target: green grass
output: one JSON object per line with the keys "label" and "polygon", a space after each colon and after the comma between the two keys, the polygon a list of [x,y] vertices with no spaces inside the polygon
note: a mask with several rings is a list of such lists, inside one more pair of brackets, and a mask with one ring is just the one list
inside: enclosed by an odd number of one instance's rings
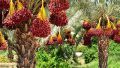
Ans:
{"label": "green grass", "polygon": [[9,51],[6,51],[0,50],[0,55],[5,56],[7,56],[8,52]]}
{"label": "green grass", "polygon": [[[120,44],[114,43],[116,42],[111,41],[109,46],[109,50],[108,48],[109,52],[108,56],[109,54],[108,61],[108,68],[120,68],[119,64],[120,66]],[[82,65],[75,64],[71,65],[75,68],[98,68],[98,59],[97,55],[98,57],[97,49],[97,45],[94,44],[91,48],[83,47],[82,46],[78,47],[79,48],[75,50],[78,51],[80,51],[84,53],[85,55],[90,56],[89,54],[91,54],[95,55],[95,59],[90,62],[90,63]],[[54,57],[48,56],[53,54],[51,53],[47,54],[46,51],[44,55],[41,51],[40,56],[39,60],[38,58],[39,61],[37,62],[40,62],[41,58],[42,57],[47,56],[45,57],[49,58],[50,62],[49,60],[48,66],[50,63],[55,63]],[[7,62],[5,61],[9,62],[6,60],[9,60],[5,57],[7,57],[7,53],[9,52],[5,51],[0,51],[0,56],[2,59],[2,61],[0,61],[1,62]],[[89,56],[88,59],[90,59]],[[67,63],[67,62],[68,61],[64,62]],[[44,63],[43,60],[42,62]],[[57,60],[56,62],[58,62]],[[45,64],[46,66],[46,63]]]}
{"label": "green grass", "polygon": [[[1,50],[0,51],[0,63],[9,63],[10,61],[8,57],[8,51],[6,50],[7,51]],[[16,55],[15,51],[13,51],[13,54]],[[14,58],[13,61],[16,61]]]}
{"label": "green grass", "polygon": [[[114,43],[116,42],[111,41],[109,47],[108,51],[109,50],[108,64],[108,68],[120,68],[120,44]],[[98,68],[98,57],[91,62],[87,64],[83,65],[75,65],[72,67],[77,68]],[[92,48],[93,50],[94,48],[93,47],[96,47],[95,50],[96,48],[97,50],[97,46],[95,46],[95,44]],[[91,51],[91,47],[90,49]]]}
{"label": "green grass", "polygon": [[6,51],[2,51],[1,49],[0,54],[0,63],[6,63],[10,62],[8,58],[7,57],[8,52]]}

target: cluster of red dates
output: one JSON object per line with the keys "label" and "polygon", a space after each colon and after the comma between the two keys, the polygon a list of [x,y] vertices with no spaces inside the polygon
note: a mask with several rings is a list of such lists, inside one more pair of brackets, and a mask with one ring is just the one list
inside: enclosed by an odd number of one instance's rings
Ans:
{"label": "cluster of red dates", "polygon": [[[108,37],[118,43],[120,43],[120,29],[119,31],[120,26],[120,22],[119,20],[116,24],[116,19],[113,17],[108,17],[106,14],[105,17],[107,19],[103,19],[103,17],[101,17],[100,16],[99,21],[95,26],[95,23],[91,23],[90,22],[85,20],[83,23],[82,27],[83,25],[83,27],[86,31],[83,38],[84,42],[84,45],[90,45],[92,43],[91,38],[95,36],[98,37],[100,37],[104,35],[104,36]],[[105,22],[105,25],[102,25],[103,21],[101,20],[105,20],[104,24]],[[94,24],[95,27],[92,26],[92,24]]]}
{"label": "cluster of red dates", "polygon": [[[48,36],[50,35],[51,31],[51,24],[61,27],[66,26],[68,22],[67,16],[65,11],[69,8],[70,5],[68,0],[50,0],[50,2],[48,4],[48,8],[50,11],[50,18],[47,18],[46,11],[45,12],[45,7],[44,3],[45,4],[44,0],[42,0],[42,4],[39,12],[37,15],[34,15],[32,12],[32,10],[28,9],[26,4],[28,4],[24,1],[20,0],[0,0],[0,10],[4,10],[4,9],[6,10],[7,8],[8,13],[5,17],[3,21],[2,19],[2,25],[7,28],[9,29],[13,29],[20,28],[20,26],[24,26],[22,25],[27,23],[30,19],[31,23],[31,26],[27,28],[31,31],[31,32],[33,36],[38,37],[43,37],[43,38]],[[60,30],[56,36],[57,42],[58,44],[62,44],[63,43],[63,39],[61,35]],[[75,39],[74,41],[70,33],[69,32],[65,34],[68,34],[69,33],[70,37],[66,39],[68,40],[67,41],[71,44],[75,44]],[[47,43],[49,44],[47,45],[51,45],[54,43],[50,41],[53,40],[53,36],[50,36],[50,38],[49,38]],[[55,41],[55,38],[54,39]]]}

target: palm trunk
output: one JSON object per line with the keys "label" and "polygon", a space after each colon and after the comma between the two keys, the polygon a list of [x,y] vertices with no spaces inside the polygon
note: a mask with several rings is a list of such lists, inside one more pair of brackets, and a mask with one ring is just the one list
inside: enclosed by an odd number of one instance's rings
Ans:
{"label": "palm trunk", "polygon": [[27,57],[24,57],[20,55],[18,57],[17,68],[35,68],[36,60],[35,62],[35,57],[34,56],[36,55],[31,54],[33,55],[28,56],[27,52],[26,54],[23,55]]}
{"label": "palm trunk", "polygon": [[38,47],[38,45],[35,40],[35,39],[31,34],[30,32],[21,32],[18,28],[15,33],[16,39],[16,43],[13,47],[13,48],[16,52],[18,57],[17,64],[17,68],[35,68],[36,61],[35,60],[35,53]]}
{"label": "palm trunk", "polygon": [[109,38],[105,36],[102,36],[99,38],[98,49],[99,54],[98,52],[99,62],[99,68],[107,68],[108,54],[109,40]]}
{"label": "palm trunk", "polygon": [[16,47],[14,47],[14,49],[16,52],[18,57],[17,60],[17,68],[35,68],[36,61],[35,60],[35,54],[37,47],[33,45],[34,46],[29,47],[29,45],[16,45]]}
{"label": "palm trunk", "polygon": [[25,65],[26,59],[25,61],[21,61],[23,62],[17,64],[17,68],[35,68],[35,62],[30,63],[26,64]]}

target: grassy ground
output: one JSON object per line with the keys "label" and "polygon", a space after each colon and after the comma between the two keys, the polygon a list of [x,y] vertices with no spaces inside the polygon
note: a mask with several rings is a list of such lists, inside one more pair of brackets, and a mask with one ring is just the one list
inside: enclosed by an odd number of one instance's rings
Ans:
{"label": "grassy ground", "polygon": [[[112,40],[110,43],[109,49],[109,53],[108,64],[108,68],[120,68],[120,44],[114,43]],[[77,68],[98,68],[98,57],[91,62],[87,64],[83,65],[75,65],[72,67]],[[96,47],[97,49],[97,46]]]}
{"label": "grassy ground", "polygon": [[[8,57],[8,51],[6,50],[7,51],[0,50],[0,63],[9,63],[10,61]],[[13,61],[16,61],[16,59],[13,59]],[[14,56],[15,54],[15,52],[13,51]]]}
{"label": "grassy ground", "polygon": [[[109,53],[108,64],[108,68],[120,68],[120,65],[119,67],[120,63],[120,44],[114,43],[116,42],[111,41],[109,47]],[[74,64],[73,63],[73,68],[98,68],[98,59],[97,55],[98,57],[97,52],[97,45],[93,45],[91,48],[83,49],[85,48],[80,48],[81,51],[84,51],[85,55],[89,56],[86,58],[90,59],[92,57],[88,54],[92,54],[95,55],[96,58],[93,60],[91,60],[93,61],[87,64],[82,65]],[[5,51],[0,51],[0,59],[1,61],[0,62],[10,62],[7,60],[9,59],[4,57],[7,57],[7,53],[9,52]]]}
{"label": "grassy ground", "polygon": [[5,51],[2,51],[1,49],[0,54],[0,63],[5,63],[9,62],[9,59],[7,57],[7,53],[9,52]]}
{"label": "grassy ground", "polygon": [[0,55],[5,56],[6,56],[8,52],[6,51],[0,50]]}

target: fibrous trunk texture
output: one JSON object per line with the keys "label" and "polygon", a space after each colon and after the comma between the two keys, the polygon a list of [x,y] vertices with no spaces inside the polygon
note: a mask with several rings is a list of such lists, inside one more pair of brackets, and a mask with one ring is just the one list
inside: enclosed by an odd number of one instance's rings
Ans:
{"label": "fibrous trunk texture", "polygon": [[98,49],[99,54],[98,52],[99,62],[99,68],[107,68],[108,54],[109,40],[109,38],[105,36],[102,36],[99,38]]}
{"label": "fibrous trunk texture", "polygon": [[15,31],[16,43],[13,47],[13,48],[16,52],[18,57],[17,64],[17,68],[35,68],[36,61],[35,60],[35,54],[37,47],[38,49],[38,45],[35,41],[35,38],[32,36],[30,32],[22,32],[18,29]]}
{"label": "fibrous trunk texture", "polygon": [[18,61],[17,68],[35,68],[36,61],[35,61],[33,57],[33,60],[31,60],[27,58],[22,58],[18,57]]}

